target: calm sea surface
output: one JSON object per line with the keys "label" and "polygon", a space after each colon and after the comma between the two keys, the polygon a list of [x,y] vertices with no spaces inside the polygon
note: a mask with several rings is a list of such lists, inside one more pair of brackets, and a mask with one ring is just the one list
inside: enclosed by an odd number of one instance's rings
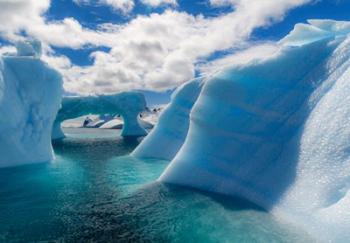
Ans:
{"label": "calm sea surface", "polygon": [[151,160],[137,160],[128,155],[140,141],[121,139],[119,130],[87,129],[66,129],[67,138],[54,144],[56,160],[50,163],[0,169],[0,242],[200,242],[309,242],[310,238],[302,231],[278,220],[257,207],[241,200],[216,196],[185,188],[166,185],[155,182],[168,163],[167,161]]}

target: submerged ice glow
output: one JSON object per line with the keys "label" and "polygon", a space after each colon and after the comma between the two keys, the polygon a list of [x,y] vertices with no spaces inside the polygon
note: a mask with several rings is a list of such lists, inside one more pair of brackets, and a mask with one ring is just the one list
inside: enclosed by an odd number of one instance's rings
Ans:
{"label": "submerged ice glow", "polygon": [[154,182],[168,163],[168,161],[156,160],[140,160],[126,155],[137,145],[137,141],[121,139],[119,130],[91,129],[64,129],[67,138],[54,142],[54,149],[56,153],[56,159],[54,163],[32,165],[0,169],[0,242],[200,242],[212,243],[225,242],[310,242],[311,238],[303,230],[277,219],[272,215],[256,208],[246,202],[204,193],[179,187],[169,186]]}

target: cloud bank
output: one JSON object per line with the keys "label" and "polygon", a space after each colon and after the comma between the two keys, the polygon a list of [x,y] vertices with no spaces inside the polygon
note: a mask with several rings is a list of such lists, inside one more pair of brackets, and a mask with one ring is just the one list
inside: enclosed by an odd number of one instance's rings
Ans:
{"label": "cloud bank", "polygon": [[[289,10],[311,2],[311,0],[265,0],[210,0],[209,4],[214,7],[232,5],[232,11],[215,17],[206,17],[178,11],[175,7],[179,4],[174,0],[142,0],[143,4],[155,7],[165,4],[169,8],[161,13],[153,13],[147,16],[139,15],[124,24],[113,24],[107,23],[99,25],[97,29],[90,29],[83,27],[75,18],[68,18],[57,21],[48,21],[44,15],[50,6],[50,0],[0,0],[0,16],[1,20],[0,33],[2,37],[12,41],[23,38],[23,34],[42,40],[44,48],[44,59],[50,64],[63,73],[65,91],[81,94],[102,93],[109,93],[133,89],[167,90],[174,87],[194,77],[209,57],[219,51],[223,51],[244,46],[254,29],[268,25],[281,20]],[[97,51],[90,54],[94,64],[87,66],[81,66],[73,65],[69,59],[54,52],[51,47],[65,47],[75,49],[88,48],[101,46],[110,48],[109,52]],[[135,1],[129,0],[102,0],[98,3],[109,5],[124,12],[132,11]],[[77,0],[81,3],[87,3],[87,0]],[[217,63],[222,64],[219,60],[215,60],[213,64]]]}

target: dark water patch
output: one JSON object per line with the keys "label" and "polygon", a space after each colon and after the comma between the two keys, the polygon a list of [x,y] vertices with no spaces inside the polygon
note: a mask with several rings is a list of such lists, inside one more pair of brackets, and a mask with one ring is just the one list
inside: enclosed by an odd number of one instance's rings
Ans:
{"label": "dark water patch", "polygon": [[[70,239],[73,242],[80,241],[91,242],[292,242],[301,241],[308,242],[312,241],[307,235],[298,233],[297,229],[287,225],[283,225],[266,212],[254,210],[249,204],[244,206],[242,201],[235,202],[232,198],[221,197],[216,204],[212,199],[213,195],[203,194],[193,190],[180,187],[166,185],[159,183],[151,183],[128,197],[102,205],[97,205],[86,210],[82,215],[86,224],[82,225]],[[227,209],[226,205],[230,205],[230,209]],[[93,222],[92,226],[89,222]]]}

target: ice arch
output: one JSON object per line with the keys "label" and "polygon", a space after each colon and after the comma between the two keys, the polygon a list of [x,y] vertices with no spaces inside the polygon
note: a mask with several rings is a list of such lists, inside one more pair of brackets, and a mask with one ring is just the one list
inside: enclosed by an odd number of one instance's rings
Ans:
{"label": "ice arch", "polygon": [[0,167],[13,166],[32,163],[47,162],[53,159],[53,152],[51,142],[51,132],[52,126],[61,102],[62,92],[62,79],[60,74],[48,66],[47,64],[40,60],[41,50],[41,44],[37,41],[28,41],[17,43],[17,54],[10,54],[0,57],[0,163]]}
{"label": "ice arch", "polygon": [[71,119],[90,114],[113,114],[118,113],[123,117],[124,123],[123,129],[121,135],[125,137],[143,136],[147,135],[147,131],[140,125],[138,117],[140,112],[144,111],[146,107],[146,101],[144,95],[139,92],[129,91],[131,92],[124,92],[112,95],[91,96],[83,97],[67,97],[63,98],[62,104],[55,121],[52,134],[52,139],[64,138],[64,134],[61,129],[61,124],[64,120]]}

